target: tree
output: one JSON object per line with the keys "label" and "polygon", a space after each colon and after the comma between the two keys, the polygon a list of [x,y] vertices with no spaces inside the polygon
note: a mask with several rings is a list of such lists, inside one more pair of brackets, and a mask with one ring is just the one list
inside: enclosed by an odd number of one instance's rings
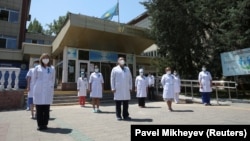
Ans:
{"label": "tree", "polygon": [[37,19],[36,18],[32,21],[31,21],[28,27],[28,32],[37,33],[43,33],[43,28]]}
{"label": "tree", "polygon": [[250,19],[249,15],[250,11],[249,4],[250,6],[250,0],[227,0],[223,1],[209,0],[211,1],[203,0],[194,0],[190,1],[174,0],[150,0],[142,3],[146,8],[150,17],[151,23],[151,33],[160,49],[160,54],[165,57],[161,61],[175,69],[182,75],[182,78],[188,78],[197,79],[197,75],[202,65],[206,65],[215,77],[222,77],[222,71],[220,57],[220,53],[227,51],[249,47],[250,37],[250,29],[249,27]]}
{"label": "tree", "polygon": [[45,31],[45,34],[50,35],[57,35],[60,31],[62,27],[63,27],[65,22],[67,18],[67,16],[69,12],[67,12],[66,16],[59,16],[58,20],[54,20],[52,23],[48,24],[47,23],[48,28],[49,29]]}

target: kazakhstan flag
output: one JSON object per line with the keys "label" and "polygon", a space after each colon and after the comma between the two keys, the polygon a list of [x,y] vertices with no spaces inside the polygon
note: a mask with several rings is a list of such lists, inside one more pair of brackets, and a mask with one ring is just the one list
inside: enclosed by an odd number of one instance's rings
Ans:
{"label": "kazakhstan flag", "polygon": [[102,15],[101,19],[110,20],[114,17],[113,16],[120,14],[119,13],[118,2],[116,5],[107,11]]}

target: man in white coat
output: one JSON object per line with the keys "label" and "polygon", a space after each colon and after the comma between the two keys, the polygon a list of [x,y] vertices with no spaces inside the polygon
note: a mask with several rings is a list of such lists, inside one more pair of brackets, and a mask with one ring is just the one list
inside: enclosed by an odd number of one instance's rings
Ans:
{"label": "man in white coat", "polygon": [[138,106],[141,108],[145,108],[145,98],[147,97],[148,87],[148,81],[146,76],[144,76],[144,71],[143,69],[139,69],[139,75],[136,77],[135,82],[135,86],[136,96],[138,99]]}
{"label": "man in white coat", "polygon": [[[116,103],[116,116],[117,120],[122,120],[122,116],[124,120],[131,120],[130,116],[129,118],[129,114],[128,110],[129,106],[128,104],[130,99],[131,99],[131,95],[130,94],[132,90],[132,76],[130,70],[126,65],[125,67],[125,61],[123,57],[119,57],[118,60],[118,65],[113,68],[111,72],[111,76],[110,80],[111,84],[111,89],[114,95],[114,99]],[[121,113],[121,104],[123,104],[123,110],[121,115]]]}
{"label": "man in white coat", "polygon": [[211,105],[210,100],[210,95],[212,91],[212,77],[209,71],[207,71],[205,66],[203,66],[202,69],[203,70],[199,73],[198,78],[199,83],[200,87],[199,91],[201,92],[202,98],[202,102],[205,106],[210,105]]}
{"label": "man in white coat", "polygon": [[166,101],[168,108],[168,109],[171,113],[173,111],[172,106],[172,102],[174,99],[174,77],[171,73],[171,69],[170,67],[166,67],[165,72],[166,70],[166,74],[163,75],[161,79],[161,83],[163,87],[163,97],[164,101]]}
{"label": "man in white coat", "polygon": [[175,103],[178,104],[179,102],[179,96],[181,89],[181,83],[179,75],[178,76],[177,71],[174,71],[173,75],[174,73],[174,94],[175,92],[174,99]]}
{"label": "man in white coat", "polygon": [[81,72],[81,75],[78,79],[77,84],[77,88],[78,94],[77,94],[79,98],[79,102],[80,106],[83,106],[81,107],[85,106],[86,97],[88,88],[88,81],[86,76],[84,72]]}

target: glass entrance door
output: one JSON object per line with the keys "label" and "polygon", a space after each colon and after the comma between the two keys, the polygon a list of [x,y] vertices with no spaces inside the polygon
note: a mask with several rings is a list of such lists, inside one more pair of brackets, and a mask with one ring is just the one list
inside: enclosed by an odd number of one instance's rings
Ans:
{"label": "glass entrance door", "polygon": [[78,78],[80,76],[81,72],[85,72],[86,77],[89,77],[89,62],[84,61],[80,61],[79,64]]}

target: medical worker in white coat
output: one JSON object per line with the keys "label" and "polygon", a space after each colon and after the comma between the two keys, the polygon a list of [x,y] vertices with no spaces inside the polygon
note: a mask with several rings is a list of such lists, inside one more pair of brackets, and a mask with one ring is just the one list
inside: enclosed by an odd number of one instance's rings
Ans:
{"label": "medical worker in white coat", "polygon": [[79,98],[79,105],[83,107],[84,105],[85,107],[85,103],[87,94],[88,86],[88,82],[87,78],[85,74],[85,72],[81,72],[81,75],[78,79],[77,84],[77,88],[78,94],[77,94]]}
{"label": "medical worker in white coat", "polygon": [[175,71],[173,72],[174,76],[173,74],[174,78],[174,92],[175,96],[174,94],[174,100],[177,105],[179,102],[179,96],[181,89],[181,83],[180,78],[177,72],[178,71]]}
{"label": "medical worker in white coat", "polygon": [[136,96],[138,99],[138,105],[140,108],[144,108],[146,107],[145,104],[145,98],[147,97],[148,87],[148,79],[145,75],[144,77],[144,71],[143,69],[139,69],[139,75],[136,77],[135,82],[135,86]]}
{"label": "medical worker in white coat", "polygon": [[[130,98],[131,100],[132,83],[132,76],[130,70],[126,65],[125,67],[125,61],[123,57],[119,57],[118,60],[118,65],[113,68],[111,72],[111,81],[110,79],[111,85],[111,89],[114,95],[114,99],[116,104],[116,116],[117,120],[122,120],[122,118],[125,120],[131,120],[131,117],[129,117],[129,111],[128,113],[129,103]],[[121,114],[121,106],[123,103],[123,109]]]}
{"label": "medical worker in white coat", "polygon": [[209,71],[207,71],[205,65],[204,67],[203,65],[202,70],[199,74],[198,79],[200,87],[199,90],[201,94],[202,98],[202,103],[206,106],[211,105],[210,100],[210,95],[212,91],[212,77]]}
{"label": "medical worker in white coat", "polygon": [[163,87],[163,97],[164,101],[166,101],[168,108],[168,109],[170,112],[173,111],[172,106],[172,102],[174,99],[174,77],[171,73],[171,69],[170,67],[166,67],[165,72],[166,70],[166,74],[163,75],[161,79],[161,83]]}
{"label": "medical worker in white coat", "polygon": [[50,105],[51,105],[53,101],[54,92],[55,74],[55,70],[53,65],[52,67],[52,62],[50,57],[49,54],[45,53],[43,53],[39,59],[40,65],[36,66],[34,72],[35,79],[33,91],[33,101],[36,106],[36,109],[38,130],[42,130],[47,129],[47,127],[50,115],[49,116],[50,109]]}
{"label": "medical worker in white coat", "polygon": [[91,73],[89,80],[89,87],[90,97],[92,100],[93,112],[96,113],[97,113],[102,111],[99,109],[100,104],[100,100],[103,96],[104,81],[103,78],[102,74],[99,71],[99,69],[97,65],[94,66],[94,71],[95,72]]}
{"label": "medical worker in white coat", "polygon": [[29,108],[31,111],[31,118],[34,119],[36,118],[35,109],[34,110],[35,106],[33,103],[33,94],[34,80],[35,76],[34,78],[34,71],[35,67],[39,64],[39,60],[35,60],[33,63],[33,66],[35,66],[30,69],[29,70],[26,76],[27,82],[27,86],[28,98]]}

